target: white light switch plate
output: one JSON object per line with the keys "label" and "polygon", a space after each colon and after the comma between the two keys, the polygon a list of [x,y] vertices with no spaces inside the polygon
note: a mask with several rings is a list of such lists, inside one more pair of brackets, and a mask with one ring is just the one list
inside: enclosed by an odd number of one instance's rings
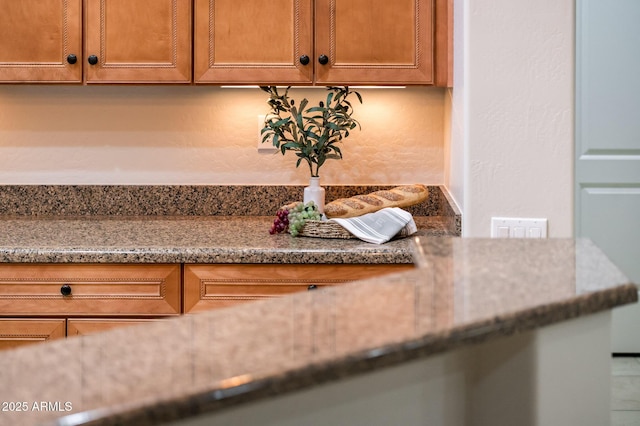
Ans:
{"label": "white light switch plate", "polygon": [[258,115],[258,143],[257,147],[259,153],[271,154],[272,153],[278,152],[278,149],[272,145],[269,141],[262,143],[262,138],[263,136],[261,132],[264,127],[265,115]]}
{"label": "white light switch plate", "polygon": [[491,217],[491,238],[547,238],[547,218],[518,218],[496,217]]}

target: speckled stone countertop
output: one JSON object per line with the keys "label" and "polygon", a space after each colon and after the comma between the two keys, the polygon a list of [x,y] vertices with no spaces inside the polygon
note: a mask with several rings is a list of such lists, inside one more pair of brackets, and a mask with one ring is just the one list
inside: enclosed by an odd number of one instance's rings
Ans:
{"label": "speckled stone countertop", "polygon": [[[637,289],[589,240],[473,239],[420,237],[410,240],[418,269],[369,280],[172,319],[159,323],[132,327],[0,352],[0,401],[25,401],[29,409],[23,412],[0,412],[0,424],[145,425],[193,416],[296,391],[470,345],[583,316],[637,301]],[[42,401],[57,403],[58,411],[34,411],[31,404]]]}
{"label": "speckled stone countertop", "polygon": [[[265,212],[274,212],[281,206],[299,198],[303,190],[302,186],[248,186],[184,185],[180,186],[82,185],[0,185],[0,262],[89,263],[412,263],[411,254],[406,240],[395,240],[379,246],[355,239],[349,240],[313,238],[294,238],[287,234],[272,236],[267,232],[275,216],[265,216]],[[414,216],[420,235],[441,236],[461,236],[461,216],[446,189],[441,186],[430,186],[428,199],[417,205],[406,208]],[[367,193],[393,186],[327,186],[327,200]]]}
{"label": "speckled stone countertop", "polygon": [[[274,217],[225,216],[221,217],[91,217],[77,218],[66,217],[56,218],[30,218],[26,217],[6,218],[0,220],[0,262],[15,263],[19,262],[32,263],[154,263],[412,263],[408,239],[399,239],[380,245],[368,243],[357,239],[333,239],[302,237],[293,237],[287,233],[271,236],[268,231]],[[419,228],[418,235],[429,236],[452,235],[443,221],[437,217],[416,217],[415,221]]]}
{"label": "speckled stone countertop", "polygon": [[[58,217],[67,216],[85,217],[90,216],[261,216],[268,212],[275,212],[282,205],[301,200],[304,186],[288,185],[0,185],[0,216]],[[414,216],[441,216],[459,220],[460,214],[445,186],[427,186],[429,191],[428,199],[421,203],[407,208]],[[367,185],[330,185],[325,187],[327,202],[340,198],[391,188],[396,185],[377,186]]]}

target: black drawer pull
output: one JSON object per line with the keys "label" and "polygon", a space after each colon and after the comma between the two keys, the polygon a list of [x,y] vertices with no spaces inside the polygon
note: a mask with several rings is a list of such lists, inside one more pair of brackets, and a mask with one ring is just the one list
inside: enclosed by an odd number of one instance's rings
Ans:
{"label": "black drawer pull", "polygon": [[69,284],[65,284],[61,286],[60,291],[63,296],[67,296],[71,295],[72,291],[71,287]]}
{"label": "black drawer pull", "polygon": [[313,290],[319,289],[318,288],[318,286],[314,284],[308,286],[308,291]]}

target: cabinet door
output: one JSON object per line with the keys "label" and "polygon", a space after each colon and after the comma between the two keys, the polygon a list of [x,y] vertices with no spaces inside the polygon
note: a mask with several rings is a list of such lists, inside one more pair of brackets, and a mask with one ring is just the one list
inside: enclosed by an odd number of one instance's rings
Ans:
{"label": "cabinet door", "polygon": [[0,264],[0,315],[13,316],[20,315],[41,316],[62,315],[105,316],[144,316],[179,315],[181,311],[181,265],[141,265],[125,264],[121,265],[63,264]]}
{"label": "cabinet door", "polygon": [[110,330],[112,329],[136,325],[146,324],[161,320],[151,319],[107,319],[71,318],[67,320],[67,337],[92,334]]}
{"label": "cabinet door", "polygon": [[[433,84],[434,0],[316,0],[315,28],[316,38],[315,44],[316,82],[323,84]],[[318,62],[321,55],[327,56],[327,63],[323,65]]]}
{"label": "cabinet door", "polygon": [[0,0],[0,82],[82,82],[82,17],[81,0]]}
{"label": "cabinet door", "polygon": [[194,49],[195,83],[260,84],[270,84],[283,83],[298,84],[311,83],[313,74],[312,29],[312,0],[195,0],[195,32]]}
{"label": "cabinet door", "polygon": [[89,63],[85,63],[85,79],[87,83],[189,83],[191,79],[191,29],[192,15],[191,0],[86,0],[85,43],[85,57]]}
{"label": "cabinet door", "polygon": [[0,349],[8,349],[58,338],[65,338],[65,319],[20,319],[11,318],[7,319],[0,319]]}
{"label": "cabinet door", "polygon": [[405,271],[414,267],[412,264],[375,264],[369,265],[347,264],[282,265],[264,264],[211,264],[207,265],[184,265],[184,313],[234,305],[250,301],[265,299],[300,291],[306,291],[310,285],[319,286],[336,285],[351,281],[369,278],[395,272]]}

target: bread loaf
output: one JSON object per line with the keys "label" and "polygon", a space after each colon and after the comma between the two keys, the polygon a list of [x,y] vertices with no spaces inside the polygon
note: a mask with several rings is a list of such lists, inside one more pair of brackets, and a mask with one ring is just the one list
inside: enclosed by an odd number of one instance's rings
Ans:
{"label": "bread loaf", "polygon": [[359,216],[368,213],[374,212],[387,207],[405,207],[417,204],[427,199],[428,195],[428,190],[426,186],[418,184],[400,186],[387,190],[376,191],[365,195],[359,195],[348,198],[341,198],[326,204],[324,210],[325,215],[329,218],[346,218]]}

